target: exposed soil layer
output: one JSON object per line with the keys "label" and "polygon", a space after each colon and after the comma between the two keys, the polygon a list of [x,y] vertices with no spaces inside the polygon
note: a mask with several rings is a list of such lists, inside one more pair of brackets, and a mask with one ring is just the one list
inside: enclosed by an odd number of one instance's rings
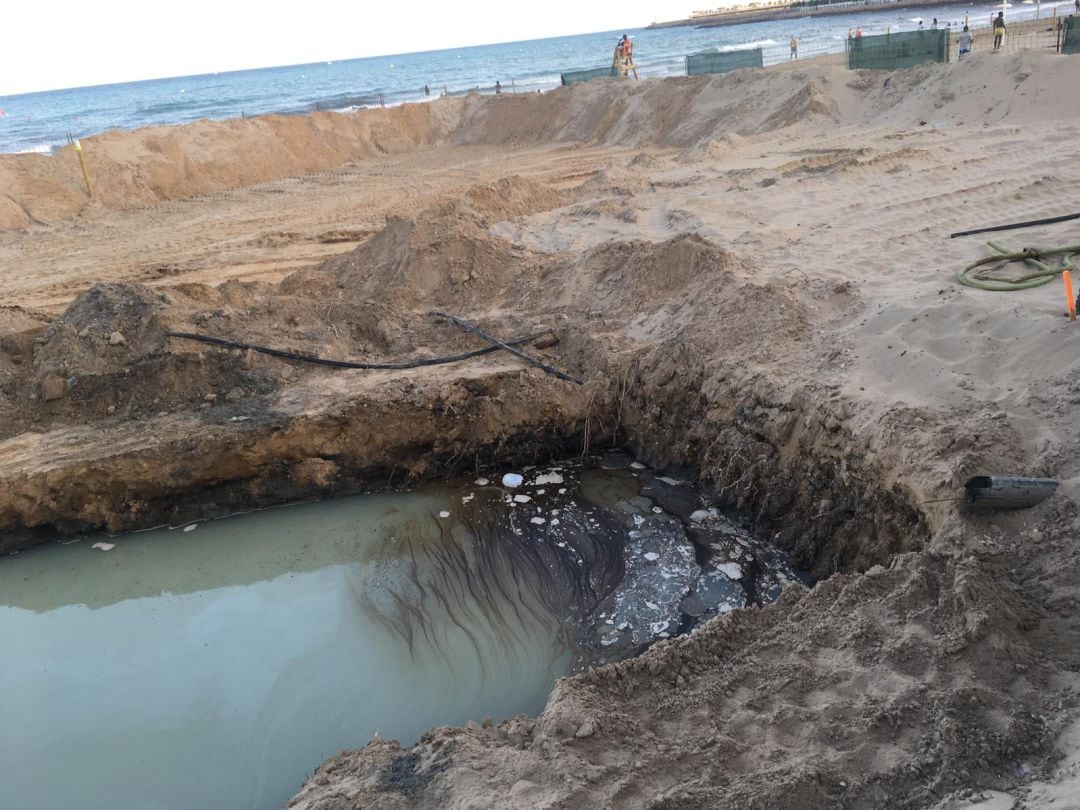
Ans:
{"label": "exposed soil layer", "polygon": [[[389,112],[366,121],[384,149],[354,169],[397,167],[384,192],[420,175],[433,185],[395,203],[367,203],[367,221],[322,202],[321,187],[282,188],[272,208],[238,190],[234,208],[193,200],[246,226],[266,262],[279,246],[340,232],[333,254],[241,272],[223,256],[220,271],[184,264],[208,248],[168,241],[191,231],[191,211],[160,207],[153,216],[84,210],[77,220],[0,243],[0,256],[26,249],[27,273],[4,282],[13,302],[0,314],[0,549],[15,550],[63,532],[131,529],[264,505],[626,444],[653,467],[693,469],[720,506],[733,508],[823,580],[811,591],[793,584],[773,606],[728,614],[635,658],[561,681],[541,716],[463,729],[434,729],[409,751],[382,739],[332,759],[300,791],[292,807],[972,807],[985,790],[1005,804],[1067,795],[1076,778],[1078,600],[1075,366],[1059,307],[1044,290],[998,297],[956,290],[948,273],[981,249],[941,235],[982,220],[1054,215],[1063,185],[1079,183],[1074,61],[1024,54],[901,71],[889,79],[820,66],[620,86],[601,82],[540,96],[458,100],[414,115],[423,131],[393,140]],[[338,371],[171,338],[167,331],[193,332],[365,363],[427,357],[481,348],[477,339],[428,314],[435,308],[464,316],[500,338],[552,331],[527,351],[587,382],[573,387],[501,353],[456,365],[396,371]],[[121,223],[131,246],[174,244],[176,272],[144,285],[125,266],[111,275],[101,247],[100,282],[69,302],[65,285],[48,288],[50,256],[75,236],[110,241]],[[962,514],[955,500],[966,477],[978,473],[1052,475],[1063,481],[1056,497],[1025,513]],[[1075,244],[1061,227],[1032,233],[1033,244]],[[1023,216],[1005,204],[999,186],[1022,190]],[[318,215],[299,232],[289,224],[318,202]],[[551,141],[575,144],[575,161],[551,151]],[[202,124],[160,137],[199,140]],[[1042,134],[1033,143],[1020,125],[1038,119]],[[422,145],[412,164],[385,162]],[[507,158],[531,170],[521,175],[499,168]],[[1040,148],[1051,136],[1069,160]],[[415,168],[441,154],[449,166]],[[223,186],[266,178],[222,177]]]}

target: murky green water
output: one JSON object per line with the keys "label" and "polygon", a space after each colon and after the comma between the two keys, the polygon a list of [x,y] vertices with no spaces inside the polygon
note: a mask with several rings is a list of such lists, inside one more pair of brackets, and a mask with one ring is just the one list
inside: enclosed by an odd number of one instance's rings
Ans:
{"label": "murky green water", "polygon": [[321,762],[344,748],[361,747],[375,732],[408,745],[429,728],[540,711],[556,678],[578,667],[625,657],[724,611],[773,598],[795,575],[784,555],[764,545],[715,509],[687,482],[655,474],[624,456],[527,471],[510,485],[482,478],[447,482],[415,492],[359,496],[261,512],[189,527],[50,545],[0,560],[0,809],[272,808],[281,806]]}
{"label": "murky green water", "polygon": [[[409,558],[416,551],[397,534],[438,536],[439,514],[450,506],[448,492],[362,496],[264,512],[200,525],[193,531],[165,530],[51,546],[0,559],[0,771],[0,808],[268,808],[282,805],[320,761],[345,748],[362,746],[375,732],[409,743],[430,727],[540,710],[555,679],[567,670],[571,658],[550,620],[523,609],[495,628],[469,594],[426,611],[422,621],[429,640],[409,640],[357,598],[359,589],[372,595],[395,582],[384,579],[387,560]],[[91,548],[102,540],[116,545],[108,551]],[[398,568],[402,578],[417,570],[412,564]]]}

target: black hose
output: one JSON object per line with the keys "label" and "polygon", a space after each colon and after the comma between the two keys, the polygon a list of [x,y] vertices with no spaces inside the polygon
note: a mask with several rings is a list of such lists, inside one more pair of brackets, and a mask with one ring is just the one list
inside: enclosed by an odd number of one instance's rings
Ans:
{"label": "black hose", "polygon": [[[501,346],[493,346],[459,354],[391,363],[360,363],[327,359],[261,346],[194,333],[167,331],[166,336],[201,342],[234,349],[249,350],[275,357],[337,368],[372,370],[399,370],[453,363],[500,351]],[[507,345],[523,345],[551,333],[550,329],[510,341]]]}
{"label": "black hose", "polygon": [[950,238],[954,238],[982,233],[1022,228],[1068,221],[1076,219],[1080,219],[1080,213],[1066,215],[1021,222],[1004,225],[987,227],[951,233]]}
{"label": "black hose", "polygon": [[584,385],[582,381],[567,374],[558,369],[514,348],[509,344],[501,341],[483,331],[473,324],[454,315],[436,310],[430,310],[429,315],[447,319],[461,328],[482,338],[492,344],[493,349],[502,349],[516,356],[529,364],[542,370],[551,375],[568,382],[578,385]]}

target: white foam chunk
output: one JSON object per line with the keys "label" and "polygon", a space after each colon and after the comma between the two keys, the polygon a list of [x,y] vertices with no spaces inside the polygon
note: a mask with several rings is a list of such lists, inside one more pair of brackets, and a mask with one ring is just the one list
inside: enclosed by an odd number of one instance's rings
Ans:
{"label": "white foam chunk", "polygon": [[735,563],[724,563],[716,566],[717,570],[718,570],[730,579],[737,580],[742,579],[743,576],[742,567]]}

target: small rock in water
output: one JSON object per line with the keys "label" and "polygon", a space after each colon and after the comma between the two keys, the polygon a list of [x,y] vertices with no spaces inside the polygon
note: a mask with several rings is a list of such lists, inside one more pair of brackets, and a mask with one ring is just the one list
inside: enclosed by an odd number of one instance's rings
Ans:
{"label": "small rock in water", "polygon": [[486,486],[490,483],[489,479],[485,478],[478,478],[474,483],[479,486]]}
{"label": "small rock in water", "polygon": [[514,496],[513,500],[518,503],[526,503],[532,500],[530,496],[522,494],[519,494]]}
{"label": "small rock in water", "polygon": [[113,331],[108,338],[108,343],[113,346],[118,345],[126,345],[126,340],[123,334],[118,331]]}
{"label": "small rock in water", "polygon": [[631,469],[638,470],[642,470],[646,468],[645,465],[637,461],[633,461],[629,465]]}
{"label": "small rock in water", "polygon": [[508,473],[503,476],[502,481],[503,486],[510,488],[515,488],[521,485],[524,480],[520,474],[514,473]]}
{"label": "small rock in water", "polygon": [[648,552],[643,555],[644,559],[651,562],[659,559],[659,554],[652,552]]}
{"label": "small rock in water", "polygon": [[91,549],[98,549],[103,551],[107,551],[112,550],[116,544],[103,542],[99,542],[92,545]]}
{"label": "small rock in water", "polygon": [[529,521],[533,524],[539,525],[543,525],[547,522],[545,518],[539,517],[532,517]]}
{"label": "small rock in water", "polygon": [[183,532],[188,532],[193,531],[197,528],[198,524],[194,523],[188,525],[183,528]]}
{"label": "small rock in water", "polygon": [[552,484],[561,484],[564,482],[564,478],[560,474],[552,472],[541,475],[537,477],[534,483],[537,485]]}

